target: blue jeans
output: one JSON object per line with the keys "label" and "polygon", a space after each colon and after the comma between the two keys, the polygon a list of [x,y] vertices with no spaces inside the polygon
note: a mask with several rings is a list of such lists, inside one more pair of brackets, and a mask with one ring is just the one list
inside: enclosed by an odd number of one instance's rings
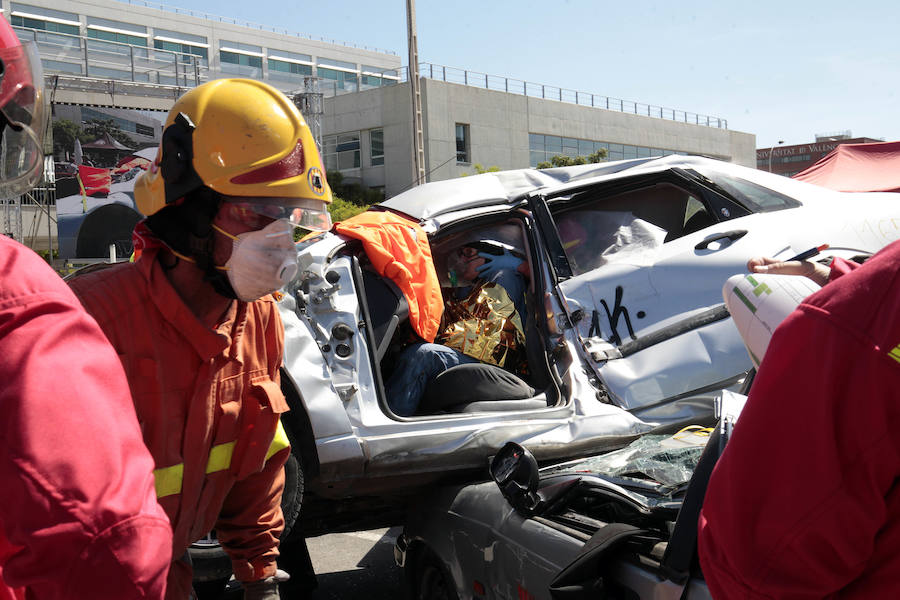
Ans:
{"label": "blue jeans", "polygon": [[462,364],[477,363],[479,361],[444,345],[422,342],[413,344],[404,349],[399,356],[393,373],[386,386],[387,402],[392,411],[399,416],[410,416],[415,413],[428,382],[442,372],[452,367]]}
{"label": "blue jeans", "polygon": [[[447,369],[462,364],[478,363],[479,361],[456,350],[440,344],[422,342],[413,344],[403,350],[399,356],[393,373],[386,385],[387,402],[392,411],[399,416],[410,416],[415,414],[428,382]],[[523,277],[515,271],[505,269],[497,272],[490,281],[503,287],[514,304],[524,327],[525,313],[525,282]],[[456,293],[464,298],[472,288],[459,288]]]}

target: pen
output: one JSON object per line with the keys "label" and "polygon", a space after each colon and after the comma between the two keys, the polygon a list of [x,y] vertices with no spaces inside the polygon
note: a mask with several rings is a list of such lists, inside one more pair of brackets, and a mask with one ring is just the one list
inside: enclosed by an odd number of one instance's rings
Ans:
{"label": "pen", "polygon": [[811,248],[805,251],[800,253],[784,262],[793,261],[799,261],[806,260],[812,257],[829,248],[829,244],[823,244],[816,247]]}

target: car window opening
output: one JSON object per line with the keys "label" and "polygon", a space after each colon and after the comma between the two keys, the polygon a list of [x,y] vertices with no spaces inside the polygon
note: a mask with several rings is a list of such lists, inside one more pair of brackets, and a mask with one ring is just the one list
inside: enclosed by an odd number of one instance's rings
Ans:
{"label": "car window opening", "polygon": [[[537,304],[531,266],[533,262],[527,233],[520,217],[454,229],[431,242],[432,255],[445,305],[445,312],[435,344],[448,347],[466,358],[428,380],[415,412],[406,416],[413,417],[482,412],[532,410],[555,405],[561,397],[544,355],[546,326],[536,322]],[[391,394],[401,369],[408,368],[410,347],[422,342],[409,325],[408,306],[390,281],[377,275],[363,252],[359,252],[375,346],[386,397],[385,411],[391,413]],[[496,257],[503,268],[493,283],[486,283],[479,275],[478,268],[487,262],[484,256]],[[485,315],[499,309],[503,318],[497,319]],[[481,288],[476,301],[470,294]]]}

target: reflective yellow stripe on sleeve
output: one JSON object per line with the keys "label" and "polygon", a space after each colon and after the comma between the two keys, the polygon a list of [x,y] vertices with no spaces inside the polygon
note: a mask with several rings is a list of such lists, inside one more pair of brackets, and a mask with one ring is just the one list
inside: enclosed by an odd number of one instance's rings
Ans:
{"label": "reflective yellow stripe on sleeve", "polygon": [[227,442],[229,443],[220,444],[212,447],[210,451],[207,467],[205,472],[208,474],[228,469],[230,466],[234,448],[236,442]]}
{"label": "reflective yellow stripe on sleeve", "polygon": [[265,460],[269,460],[273,455],[282,450],[291,446],[287,436],[280,419],[279,419],[275,435],[266,454]]}
{"label": "reflective yellow stripe on sleeve", "polygon": [[[159,468],[154,470],[155,486],[157,498],[161,498],[181,493],[182,486],[184,465],[178,464],[167,467]],[[205,474],[209,474],[229,469],[236,442],[229,442],[211,447]],[[283,426],[279,420],[275,434],[265,457],[265,461],[284,448],[289,448],[290,444]]]}
{"label": "reflective yellow stripe on sleeve", "polygon": [[155,469],[154,473],[156,494],[159,499],[168,496],[177,494],[181,492],[184,464],[178,464],[172,466]]}

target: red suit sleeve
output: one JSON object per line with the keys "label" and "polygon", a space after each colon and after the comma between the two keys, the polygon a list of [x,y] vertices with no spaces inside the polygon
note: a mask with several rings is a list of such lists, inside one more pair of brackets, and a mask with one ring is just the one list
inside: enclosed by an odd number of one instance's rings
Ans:
{"label": "red suit sleeve", "polygon": [[243,581],[253,581],[274,575],[278,555],[279,538],[284,526],[284,521],[280,503],[285,481],[283,466],[289,455],[289,449],[285,449],[270,457],[262,470],[235,484],[226,498],[215,527],[218,538],[231,559],[236,579]]}
{"label": "red suit sleeve", "polygon": [[832,260],[830,267],[829,282],[832,282],[862,266],[858,263],[837,257]]}
{"label": "red suit sleeve", "polygon": [[[854,327],[820,307],[803,304],[776,330],[733,436],[711,476],[699,522],[698,540],[701,568],[714,598],[824,598],[850,585],[878,563],[876,539],[897,503],[890,493],[900,466],[896,436],[898,417],[896,391],[900,385],[900,370],[894,360],[861,328]],[[860,318],[869,318],[876,310],[860,309]],[[897,303],[888,296],[885,300],[895,308]],[[882,316],[881,327],[889,327]]]}
{"label": "red suit sleeve", "polygon": [[272,455],[267,458],[261,470],[235,483],[226,497],[215,527],[218,539],[231,559],[235,577],[241,581],[254,581],[276,574],[279,540],[284,527],[284,520],[281,508],[281,500],[285,482],[284,465],[290,454],[290,448],[285,437],[270,444],[278,422],[278,415],[287,409],[286,401],[279,389],[284,342],[283,326],[275,304],[258,302],[257,307],[266,318],[265,332],[262,342],[268,361],[267,369],[269,377],[274,384],[269,389],[268,403],[277,411],[272,422],[272,429],[266,435],[266,442]]}
{"label": "red suit sleeve", "polygon": [[3,500],[0,504],[0,557],[3,578],[10,587],[27,587],[30,599],[84,598],[109,599],[164,597],[167,568],[171,558],[171,530],[166,515],[156,502],[152,458],[144,445],[120,360],[94,320],[88,316],[64,282],[34,253],[8,241],[0,241],[0,301],[0,478],[4,483]]}

